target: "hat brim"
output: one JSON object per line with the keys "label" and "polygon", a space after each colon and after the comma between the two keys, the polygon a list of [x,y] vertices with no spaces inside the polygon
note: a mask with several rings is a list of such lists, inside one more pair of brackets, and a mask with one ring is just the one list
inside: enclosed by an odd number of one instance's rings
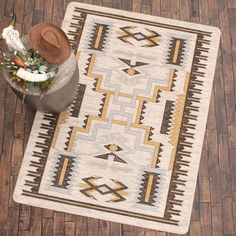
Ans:
{"label": "hat brim", "polygon": [[[50,63],[55,64],[60,64],[66,61],[69,57],[71,52],[71,48],[69,40],[67,36],[64,32],[63,30],[62,30],[58,27],[52,24],[43,22],[43,23],[38,24],[30,28],[28,35],[29,39],[29,43],[30,43],[32,47],[38,51],[42,57]],[[39,43],[39,39],[41,34],[41,31],[46,27],[52,27],[58,31],[61,37],[62,41],[62,47],[59,54],[57,55],[50,54],[50,52],[49,52],[43,48],[42,47]]]}

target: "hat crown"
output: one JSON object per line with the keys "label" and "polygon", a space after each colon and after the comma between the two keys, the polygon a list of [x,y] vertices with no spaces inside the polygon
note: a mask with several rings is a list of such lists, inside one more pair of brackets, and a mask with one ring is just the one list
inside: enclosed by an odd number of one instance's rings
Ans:
{"label": "hat crown", "polygon": [[61,41],[61,37],[57,30],[51,27],[47,27],[41,31],[41,38],[40,42],[42,46],[49,50],[53,53],[54,53],[59,49],[61,49],[62,45]]}
{"label": "hat crown", "polygon": [[43,43],[50,44],[52,46],[56,47],[58,49],[62,48],[61,47],[61,37],[58,31],[55,29],[51,27],[46,27],[42,30],[41,34],[42,40],[45,42]]}

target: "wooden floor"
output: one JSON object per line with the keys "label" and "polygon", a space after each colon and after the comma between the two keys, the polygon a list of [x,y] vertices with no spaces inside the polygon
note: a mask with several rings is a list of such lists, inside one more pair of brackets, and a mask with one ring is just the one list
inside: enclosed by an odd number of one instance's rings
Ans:
{"label": "wooden floor", "polygon": [[[102,0],[88,0],[83,2],[140,12],[166,17],[211,25],[220,27],[222,31],[221,45],[218,60],[207,128],[193,210],[190,229],[188,235],[205,236],[236,235],[236,109],[235,105],[236,95],[236,80],[234,76],[236,72],[236,0]],[[4,80],[0,79],[0,181],[0,236],[13,236],[17,235],[24,236],[56,235],[60,236],[85,235],[104,236],[108,235],[115,236],[121,235],[130,236],[142,235],[151,236],[175,235],[114,223],[41,209],[13,203],[12,195],[25,147],[31,127],[34,113],[19,101],[7,85]],[[25,34],[31,25],[43,21],[52,22],[60,26],[67,5],[69,1],[65,0],[0,0],[0,30],[10,22],[10,14],[14,9],[17,14],[17,28]]]}

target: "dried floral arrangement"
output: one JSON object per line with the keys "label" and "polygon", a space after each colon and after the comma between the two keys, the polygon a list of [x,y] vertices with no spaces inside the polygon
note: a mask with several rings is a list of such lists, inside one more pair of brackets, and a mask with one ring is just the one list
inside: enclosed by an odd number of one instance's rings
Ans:
{"label": "dried floral arrangement", "polygon": [[7,51],[0,50],[0,69],[4,69],[8,73],[10,80],[24,92],[24,94],[31,89],[41,89],[42,94],[48,90],[52,85],[56,78],[57,69],[53,71],[50,69],[48,61],[43,58],[39,53],[39,52],[33,49],[27,50],[24,46],[20,38],[18,31],[14,29],[16,18],[15,14],[13,14],[12,22],[7,28],[3,29],[3,31],[0,39],[4,39],[8,47]]}

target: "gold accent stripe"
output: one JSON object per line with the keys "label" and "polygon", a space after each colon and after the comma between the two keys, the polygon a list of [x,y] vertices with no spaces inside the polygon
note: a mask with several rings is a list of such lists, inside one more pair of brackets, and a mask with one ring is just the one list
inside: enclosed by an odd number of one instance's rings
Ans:
{"label": "gold accent stripe", "polygon": [[139,125],[139,121],[141,116],[143,104],[144,103],[144,99],[143,99],[140,97],[138,97],[139,103],[136,115],[135,124],[138,125]]}
{"label": "gold accent stripe", "polygon": [[67,149],[68,152],[71,152],[72,150],[73,145],[76,133],[76,131],[74,127],[73,126],[72,131],[69,142]]}
{"label": "gold accent stripe", "polygon": [[171,156],[168,168],[169,172],[173,167],[176,154],[180,131],[181,129],[181,124],[183,116],[186,99],[188,88],[189,83],[190,79],[190,74],[187,72],[186,74],[184,88],[184,94],[181,94],[176,97],[178,97],[176,101],[176,110],[172,125],[172,129],[169,136],[170,140],[169,143],[173,145],[175,147],[172,149]]}
{"label": "gold accent stripe", "polygon": [[145,196],[145,202],[149,202],[151,193],[151,191],[153,184],[154,177],[152,173],[149,177],[148,183],[147,186],[147,190]]}
{"label": "gold accent stripe", "polygon": [[176,42],[174,54],[172,62],[175,63],[177,63],[178,56],[180,47],[180,40],[177,40]]}
{"label": "gold accent stripe", "polygon": [[158,156],[160,148],[160,143],[156,145],[154,152],[152,163],[151,167],[154,168],[156,168],[157,160],[158,160]]}
{"label": "gold accent stripe", "polygon": [[118,120],[114,120],[116,119],[112,120],[112,124],[116,124],[126,126],[127,124],[127,122],[126,121]]}
{"label": "gold accent stripe", "polygon": [[63,162],[63,166],[61,172],[59,180],[58,185],[62,186],[63,184],[64,179],[65,177],[67,166],[68,166],[69,158],[65,158]]}
{"label": "gold accent stripe", "polygon": [[96,39],[94,48],[98,49],[96,48],[98,48],[100,43],[103,30],[104,27],[103,26],[99,26],[99,27]]}
{"label": "gold accent stripe", "polygon": [[76,58],[79,62],[80,59],[81,53],[79,50],[76,54]]}

